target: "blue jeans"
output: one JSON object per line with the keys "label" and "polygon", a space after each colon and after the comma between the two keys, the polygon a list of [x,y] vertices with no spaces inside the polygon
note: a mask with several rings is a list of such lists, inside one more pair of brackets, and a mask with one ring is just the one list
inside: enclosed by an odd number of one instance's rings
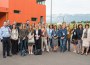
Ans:
{"label": "blue jeans", "polygon": [[66,46],[66,39],[60,39],[60,50],[61,52],[65,52]]}
{"label": "blue jeans", "polygon": [[52,39],[49,38],[48,42],[50,47],[53,48]]}
{"label": "blue jeans", "polygon": [[27,49],[27,45],[26,40],[20,40],[20,52],[22,56],[23,54],[23,57],[26,53]]}

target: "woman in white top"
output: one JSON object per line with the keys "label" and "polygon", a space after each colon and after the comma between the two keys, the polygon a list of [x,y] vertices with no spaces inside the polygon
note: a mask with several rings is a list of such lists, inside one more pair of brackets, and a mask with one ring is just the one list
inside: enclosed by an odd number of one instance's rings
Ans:
{"label": "woman in white top", "polygon": [[12,25],[11,37],[12,49],[13,50],[11,50],[13,55],[18,53],[18,30],[17,30],[15,25]]}
{"label": "woman in white top", "polygon": [[86,23],[85,28],[83,31],[82,40],[83,41],[82,48],[83,46],[82,51],[82,56],[84,53],[85,47],[86,49],[86,56],[88,53],[89,48],[90,44],[90,40],[89,42],[90,36],[89,38],[90,34],[89,24],[87,24]]}
{"label": "woman in white top", "polygon": [[30,27],[28,37],[28,50],[29,54],[33,54],[33,46],[35,42],[34,37],[34,32],[33,27]]}

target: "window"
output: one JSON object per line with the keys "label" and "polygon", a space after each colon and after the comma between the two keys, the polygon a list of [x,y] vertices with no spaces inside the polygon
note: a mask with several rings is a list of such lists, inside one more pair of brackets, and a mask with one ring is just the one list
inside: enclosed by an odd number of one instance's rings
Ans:
{"label": "window", "polygon": [[31,18],[32,21],[37,21],[37,18]]}
{"label": "window", "polygon": [[45,1],[47,0],[37,0],[37,3],[40,4],[45,5]]}
{"label": "window", "polygon": [[14,10],[14,13],[18,14],[22,11],[19,10]]}

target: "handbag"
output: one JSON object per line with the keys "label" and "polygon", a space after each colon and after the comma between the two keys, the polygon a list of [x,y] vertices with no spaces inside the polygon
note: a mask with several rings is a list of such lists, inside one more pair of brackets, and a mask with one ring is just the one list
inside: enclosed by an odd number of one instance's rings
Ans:
{"label": "handbag", "polygon": [[35,43],[34,36],[33,38],[28,40],[28,43]]}
{"label": "handbag", "polygon": [[31,31],[29,34],[28,43],[35,43],[34,37],[31,36]]}

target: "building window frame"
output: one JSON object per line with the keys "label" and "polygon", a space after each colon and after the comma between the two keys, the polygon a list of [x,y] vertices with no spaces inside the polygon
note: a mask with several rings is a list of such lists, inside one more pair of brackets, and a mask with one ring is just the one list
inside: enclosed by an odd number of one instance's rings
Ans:
{"label": "building window frame", "polygon": [[13,10],[13,13],[18,14],[22,13],[21,12],[20,10]]}

